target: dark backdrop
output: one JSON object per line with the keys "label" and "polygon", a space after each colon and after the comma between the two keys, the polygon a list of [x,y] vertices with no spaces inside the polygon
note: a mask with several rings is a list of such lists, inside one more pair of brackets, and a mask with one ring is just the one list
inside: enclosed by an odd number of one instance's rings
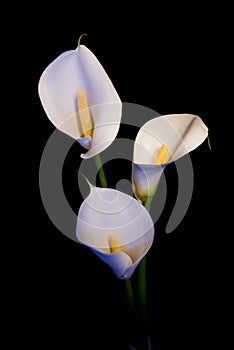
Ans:
{"label": "dark backdrop", "polygon": [[[93,20],[89,14],[89,10],[80,8],[76,11],[68,6],[63,14],[49,13],[44,8],[37,17],[30,18],[28,27],[24,35],[24,43],[30,52],[24,59],[29,72],[30,86],[28,90],[30,105],[29,121],[34,131],[27,140],[33,150],[28,158],[33,170],[29,179],[33,180],[33,202],[29,202],[30,220],[27,232],[26,254],[22,260],[25,279],[21,279],[22,300],[20,304],[26,320],[21,335],[26,344],[53,348],[61,345],[67,349],[126,349],[127,336],[135,330],[127,315],[124,284],[115,278],[110,269],[89,250],[67,238],[54,227],[44,209],[40,197],[38,181],[38,172],[41,155],[47,140],[54,129],[41,106],[37,91],[38,79],[48,64],[64,51],[75,48],[80,34],[87,33],[82,41],[99,59],[113,83],[122,101],[140,104],[151,108],[161,114],[188,113],[199,115],[208,127],[212,148],[211,152],[206,141],[196,150],[190,153],[194,170],[194,192],[188,212],[179,226],[170,234],[166,234],[165,230],[176,196],[176,172],[173,164],[164,171],[168,184],[167,201],[163,212],[155,227],[156,237],[147,259],[147,280],[149,331],[154,349],[164,350],[174,348],[189,349],[193,346],[209,348],[210,343],[218,341],[221,323],[218,287],[223,284],[220,262],[223,246],[219,231],[214,229],[218,219],[217,200],[220,190],[217,184],[217,165],[221,159],[219,154],[221,133],[218,122],[221,109],[218,104],[222,79],[219,57],[224,43],[219,39],[217,22],[201,9],[169,9],[163,12],[138,8],[138,15],[134,12],[127,14],[123,8],[117,13],[114,8],[107,14],[95,12],[90,4]],[[76,144],[69,154],[64,167],[64,185],[67,197],[74,211],[78,210],[81,201],[75,175],[81,148]],[[110,186],[114,188],[117,181],[124,177],[130,179],[131,164],[127,163],[123,169],[116,160],[105,166]],[[119,136],[135,137],[135,131],[124,128],[119,131]],[[136,276],[137,270],[133,277],[134,284]]]}

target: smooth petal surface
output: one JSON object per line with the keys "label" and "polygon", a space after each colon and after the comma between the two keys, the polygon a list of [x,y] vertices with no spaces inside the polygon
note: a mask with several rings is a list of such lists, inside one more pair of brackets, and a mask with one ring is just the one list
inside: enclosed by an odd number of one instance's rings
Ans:
{"label": "smooth petal surface", "polygon": [[[104,261],[110,266],[117,277],[122,279],[126,279],[130,278],[136,267],[150,248],[153,241],[154,233],[154,224],[147,210],[136,200],[128,195],[114,189],[102,188],[92,187],[89,195],[82,204],[78,214],[76,235],[79,241],[87,246]],[[109,238],[113,233],[118,239],[120,250],[113,253],[110,252]]]}
{"label": "smooth petal surface", "polygon": [[170,158],[166,161],[174,161],[196,148],[205,140],[208,135],[208,129],[201,119],[201,118],[195,115],[187,114],[172,114],[154,118],[146,123],[139,131],[135,141],[133,161],[137,164],[154,164],[156,156],[160,148],[164,144],[166,144],[168,149]]}
{"label": "smooth petal surface", "polygon": [[[54,60],[43,72],[39,82],[39,95],[45,111],[48,117],[55,126],[63,132],[78,140],[84,147],[89,148],[88,152],[83,155],[84,158],[89,158],[102,151],[111,144],[115,138],[119,129],[121,117],[122,105],[119,97],[114,87],[102,66],[92,52],[83,45],[81,45],[75,50],[66,51]],[[77,93],[78,89],[82,89],[85,93],[87,100],[88,107],[91,112],[94,125],[94,130],[92,140],[83,140],[82,136],[83,132],[78,120],[78,108]]]}
{"label": "smooth petal surface", "polygon": [[157,164],[153,165],[149,164],[137,164],[133,163],[132,166],[132,185],[133,191],[135,195],[141,202],[145,203],[148,197],[149,197],[153,196],[156,190],[159,181],[162,174],[163,170],[166,165],[161,165]]}
{"label": "smooth petal surface", "polygon": [[[164,168],[167,164],[180,158],[200,145],[205,140],[208,135],[208,129],[201,119],[201,118],[195,115],[187,114],[175,114],[157,117],[146,123],[139,131],[135,141],[134,148],[132,175],[132,182],[134,193],[138,199],[144,202],[148,196],[152,196],[154,193]],[[156,164],[155,160],[161,146],[167,144],[168,153],[164,163],[162,164]]]}

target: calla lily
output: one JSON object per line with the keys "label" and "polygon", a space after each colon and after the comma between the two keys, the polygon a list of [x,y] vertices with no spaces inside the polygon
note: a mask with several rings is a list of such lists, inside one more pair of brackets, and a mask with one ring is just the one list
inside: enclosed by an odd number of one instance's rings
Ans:
{"label": "calla lily", "polygon": [[145,203],[148,198],[153,196],[165,166],[171,162],[176,160],[198,147],[208,136],[208,129],[201,119],[201,118],[195,115],[187,114],[174,114],[157,117],[147,122],[139,131],[135,140],[132,171],[132,185],[135,196],[141,201]]}
{"label": "calla lily", "polygon": [[77,49],[64,52],[49,65],[41,75],[39,83],[39,96],[44,109],[48,117],[56,128],[76,139],[88,151],[80,156],[84,158],[89,158],[94,156],[108,147],[114,140],[118,132],[120,124],[122,107],[120,99],[111,81],[100,63],[92,52],[85,45],[78,45]]}
{"label": "calla lily", "polygon": [[107,188],[100,188],[91,186],[91,191],[80,207],[77,220],[77,225],[76,234],[78,241],[86,245],[100,258],[109,265],[117,277],[121,279],[129,279],[137,266],[148,251],[152,245],[154,234],[154,224],[148,212],[140,202],[128,195],[116,190]]}

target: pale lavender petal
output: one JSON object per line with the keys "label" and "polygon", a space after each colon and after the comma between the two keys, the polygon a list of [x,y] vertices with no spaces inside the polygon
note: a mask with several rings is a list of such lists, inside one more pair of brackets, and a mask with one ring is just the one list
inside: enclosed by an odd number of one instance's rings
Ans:
{"label": "pale lavender petal", "polygon": [[[92,187],[89,195],[82,204],[78,214],[76,236],[80,242],[86,245],[91,249],[103,260],[110,265],[112,269],[119,278],[129,278],[140,261],[149,249],[152,244],[154,235],[154,224],[147,210],[134,198],[117,190],[105,188]],[[117,237],[120,245],[120,252],[110,253],[109,238],[113,234]]]}
{"label": "pale lavender petal", "polygon": [[[100,63],[92,52],[84,45],[80,45],[76,50],[72,50],[65,52],[55,59],[45,70],[42,74],[39,83],[39,95],[46,114],[51,121],[58,129],[79,141],[85,148],[89,147],[89,151],[82,158],[89,158],[102,151],[110,145],[116,137],[120,124],[122,109],[122,105],[119,97],[111,81]],[[78,121],[78,114],[77,93],[78,89],[83,89],[85,93],[94,124],[94,130],[92,142],[87,143],[86,140],[82,140],[83,131]]]}

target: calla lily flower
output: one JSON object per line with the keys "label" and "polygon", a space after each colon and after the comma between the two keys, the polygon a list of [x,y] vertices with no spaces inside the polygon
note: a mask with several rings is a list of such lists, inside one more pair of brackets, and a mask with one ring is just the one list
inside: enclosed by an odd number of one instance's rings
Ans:
{"label": "calla lily flower", "polygon": [[141,202],[145,203],[148,198],[153,196],[155,192],[162,173],[166,165],[178,159],[198,147],[208,136],[208,129],[201,119],[201,118],[195,115],[187,114],[174,114],[157,117],[147,122],[139,131],[135,140],[132,170],[132,183],[134,194]]}
{"label": "calla lily flower", "polygon": [[121,279],[129,279],[137,266],[148,251],[152,244],[154,236],[154,224],[148,212],[141,203],[132,197],[117,190],[106,188],[100,188],[92,186],[90,193],[81,206],[78,213],[76,234],[78,241],[88,247],[101,259],[110,266],[116,276]]}
{"label": "calla lily flower", "polygon": [[51,63],[41,75],[39,83],[39,96],[44,109],[48,117],[56,128],[76,139],[82,146],[88,150],[85,154],[80,157],[87,158],[92,157],[106,149],[114,140],[118,132],[120,126],[122,105],[119,97],[111,81],[100,63],[92,52],[85,45],[78,45],[77,49],[64,52]]}

